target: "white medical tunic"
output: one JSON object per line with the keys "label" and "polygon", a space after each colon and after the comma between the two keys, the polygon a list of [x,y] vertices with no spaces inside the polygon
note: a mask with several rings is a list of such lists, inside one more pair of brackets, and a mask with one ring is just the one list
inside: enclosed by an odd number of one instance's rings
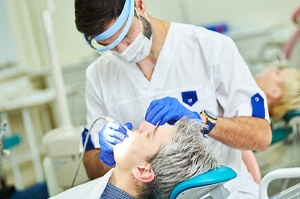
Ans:
{"label": "white medical tunic", "polygon": [[99,199],[105,189],[108,182],[111,176],[114,169],[111,169],[102,177],[96,179],[83,184],[77,186],[67,190],[55,196],[49,198],[54,199]]}
{"label": "white medical tunic", "polygon": [[[86,73],[87,80],[86,85],[87,124],[88,129],[95,119],[102,115],[109,116],[122,123],[129,122],[133,123],[133,129],[138,129],[139,125],[144,119],[147,108],[152,100],[168,96],[175,97],[190,110],[199,112],[204,109],[224,118],[253,115],[253,108],[251,102],[251,97],[258,93],[261,97],[260,101],[265,112],[262,118],[269,120],[266,98],[264,94],[257,85],[248,67],[241,56],[232,40],[224,35],[191,25],[171,23],[169,31],[156,64],[151,80],[147,80],[138,68],[135,63],[125,63],[117,59],[109,59],[103,55],[89,66]],[[232,193],[240,191],[247,193],[251,192],[258,196],[258,186],[255,184],[242,161],[240,150],[231,148],[215,140],[211,138],[217,155],[221,158],[223,164],[230,167],[236,171],[239,176],[225,185]],[[95,148],[99,148],[98,133],[105,121],[98,121],[92,130],[91,137]]]}

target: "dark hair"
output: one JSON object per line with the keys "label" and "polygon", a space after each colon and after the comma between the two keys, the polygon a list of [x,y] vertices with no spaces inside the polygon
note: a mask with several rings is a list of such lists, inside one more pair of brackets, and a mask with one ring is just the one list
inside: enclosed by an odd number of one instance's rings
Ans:
{"label": "dark hair", "polygon": [[84,34],[86,38],[89,42],[96,36],[104,31],[104,29],[112,20],[117,18],[121,13],[125,4],[125,0],[75,0],[75,23],[78,31]]}

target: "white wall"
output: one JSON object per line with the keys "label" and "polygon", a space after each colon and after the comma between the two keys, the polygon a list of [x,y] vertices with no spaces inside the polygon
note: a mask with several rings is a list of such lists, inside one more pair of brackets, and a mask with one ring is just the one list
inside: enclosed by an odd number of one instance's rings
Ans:
{"label": "white wall", "polygon": [[15,53],[15,44],[12,37],[11,36],[11,28],[9,22],[7,13],[6,6],[3,0],[0,0],[0,70],[3,66],[4,68],[4,65],[16,62],[17,58],[16,59],[17,55]]}
{"label": "white wall", "polygon": [[[170,21],[185,22],[199,25],[204,24],[204,25],[217,22],[226,22],[232,27],[244,27],[248,28],[263,27],[269,27],[275,24],[282,24],[289,27],[292,31],[295,27],[291,24],[291,16],[294,10],[300,6],[299,0],[278,0],[274,1],[270,0],[255,0],[249,1],[229,0],[225,1],[211,0],[145,0],[148,13],[155,17]],[[45,45],[45,36],[43,32],[41,16],[44,8],[40,0],[21,0],[22,4],[17,0],[0,0],[6,2],[9,8],[9,12],[14,40],[16,40],[19,57],[20,62],[32,62],[37,68],[39,64],[46,64],[48,55]],[[59,58],[62,65],[76,62],[96,54],[86,45],[81,35],[77,32],[74,21],[74,0],[54,0],[56,7],[55,15],[53,19],[56,42]],[[27,18],[27,21],[22,21]]]}
{"label": "white wall", "polygon": [[74,0],[55,0],[55,4],[56,6],[53,20],[57,45],[58,53],[60,57],[62,64],[68,64],[76,62],[77,60],[86,59],[92,55],[97,53],[86,44],[82,34],[78,32],[75,25],[74,4]]}
{"label": "white wall", "polygon": [[282,24],[292,25],[291,20],[292,13],[300,6],[300,0],[275,0],[277,1],[269,0],[254,0],[250,1],[230,0],[225,1],[215,0],[146,0],[148,12],[154,16],[160,17],[166,20],[173,21],[190,23],[198,25],[219,22],[227,22],[232,25],[240,24],[248,26],[270,26],[276,24]]}
{"label": "white wall", "polygon": [[[0,0],[6,5],[9,22],[11,26],[11,36],[17,45],[16,49],[18,62],[21,64],[31,65],[33,67],[42,67],[50,63],[42,17],[43,13],[47,6],[46,1],[38,0]],[[54,0],[55,10],[53,17],[53,25],[58,55],[61,65],[77,62],[94,54],[94,51],[87,46],[84,41],[81,34],[78,33],[75,26],[74,19],[75,19],[74,12],[74,0]]]}

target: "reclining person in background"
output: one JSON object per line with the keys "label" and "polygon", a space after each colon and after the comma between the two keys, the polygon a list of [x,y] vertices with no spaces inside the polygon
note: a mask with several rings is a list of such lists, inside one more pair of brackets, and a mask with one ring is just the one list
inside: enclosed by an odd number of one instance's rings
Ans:
{"label": "reclining person in background", "polygon": [[[272,66],[267,68],[255,77],[256,82],[265,94],[267,98],[268,103],[268,107],[270,116],[273,121],[277,121],[282,120],[284,116],[288,111],[296,109],[300,109],[300,71],[296,69],[292,68],[288,68],[283,66],[277,67]],[[261,175],[259,166],[256,160],[253,152],[249,150],[243,150],[242,153],[243,160],[246,165],[248,170],[252,175],[255,182],[260,183],[261,179]]]}
{"label": "reclining person in background", "polygon": [[[166,124],[156,128],[150,123],[144,122],[140,125],[139,130],[134,131],[119,144],[115,145],[114,150],[114,158],[116,162],[116,166],[103,176],[94,180],[68,190],[53,197],[54,199],[63,198],[83,198],[87,199],[98,198],[120,198],[124,199],[131,198],[147,198],[151,193],[151,197],[158,198],[168,198],[172,190],[178,183],[215,168],[219,166],[219,162],[210,147],[208,139],[205,139],[202,132],[208,127],[199,120],[193,120],[183,117],[174,126]],[[108,126],[119,125],[114,122],[109,122]],[[124,136],[128,130],[124,129]],[[107,139],[113,139],[113,137],[107,137]]]}
{"label": "reclining person in background", "polygon": [[284,67],[270,67],[265,70],[259,74],[255,77],[256,82],[261,89],[265,94],[267,98],[268,104],[269,113],[272,120],[275,121],[281,120],[286,113],[291,110],[298,109],[300,108],[300,71],[296,69]]}

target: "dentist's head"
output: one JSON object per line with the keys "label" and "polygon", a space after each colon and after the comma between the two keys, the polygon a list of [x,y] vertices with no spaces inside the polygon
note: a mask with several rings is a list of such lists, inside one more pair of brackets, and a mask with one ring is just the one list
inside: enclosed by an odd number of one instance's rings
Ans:
{"label": "dentist's head", "polygon": [[125,61],[130,62],[138,62],[147,57],[150,53],[152,45],[152,30],[150,22],[145,10],[145,6],[143,0],[119,0],[115,1],[105,0],[89,0],[95,3],[83,3],[87,0],[75,0],[75,21],[77,28],[84,36],[88,44],[98,52],[103,53],[106,51],[111,50],[115,52],[114,54]]}

